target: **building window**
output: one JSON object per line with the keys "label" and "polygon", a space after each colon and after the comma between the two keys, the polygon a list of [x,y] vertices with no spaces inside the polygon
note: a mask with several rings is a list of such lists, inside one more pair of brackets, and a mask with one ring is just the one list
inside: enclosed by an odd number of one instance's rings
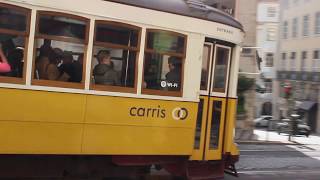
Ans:
{"label": "building window", "polygon": [[306,71],[307,69],[306,65],[307,57],[307,51],[303,51],[301,54],[301,69],[302,71]]}
{"label": "building window", "polygon": [[286,67],[286,53],[282,53],[282,56],[281,67],[284,71]]}
{"label": "building window", "polygon": [[291,62],[290,60],[291,64],[290,62],[291,70],[294,71],[296,70],[296,52],[291,52],[291,58],[290,56]]}
{"label": "building window", "polygon": [[318,12],[316,13],[315,22],[315,34],[320,34],[320,12]]}
{"label": "building window", "polygon": [[161,30],[147,29],[144,62],[144,71],[142,93],[147,94],[161,95],[172,96],[182,96],[184,62],[186,50],[186,44],[187,36],[178,33],[167,31]]}
{"label": "building window", "polygon": [[274,55],[273,53],[267,53],[266,56],[266,67],[273,67]]}
{"label": "building window", "polygon": [[84,88],[84,80],[86,56],[85,50],[88,43],[89,19],[73,15],[55,12],[39,11],[37,15],[35,42],[34,48],[35,56],[35,66],[33,69],[34,75],[32,84],[37,85],[73,88]]}
{"label": "building window", "polygon": [[272,28],[268,28],[267,31],[267,41],[275,41],[276,39],[276,29]]}
{"label": "building window", "polygon": [[283,39],[287,39],[288,37],[288,23],[289,22],[285,21],[283,23]]}
{"label": "building window", "polygon": [[24,84],[26,76],[26,71],[25,73],[27,58],[27,44],[29,35],[30,17],[31,10],[23,8],[6,4],[0,3],[0,63],[6,61],[7,66],[6,71],[0,73],[0,82]]}
{"label": "building window", "polygon": [[320,58],[320,50],[315,50],[313,53],[312,67],[313,71],[319,72],[317,71],[319,71],[320,63],[319,64]]}
{"label": "building window", "polygon": [[292,36],[293,38],[297,37],[298,33],[298,18],[294,18],[293,20],[292,29]]}
{"label": "building window", "polygon": [[266,79],[265,82],[266,93],[272,93],[272,80],[270,79]]}
{"label": "building window", "polygon": [[91,89],[99,90],[123,92],[136,92],[137,74],[137,60],[139,52],[141,28],[132,25],[115,22],[105,21],[96,21],[95,26],[95,31],[93,51],[91,81]]}
{"label": "building window", "polygon": [[277,13],[276,8],[277,7],[268,7],[267,10],[267,16],[270,17],[275,17],[276,15],[276,11]]}
{"label": "building window", "polygon": [[305,15],[303,18],[303,36],[308,36],[309,34],[309,15]]}

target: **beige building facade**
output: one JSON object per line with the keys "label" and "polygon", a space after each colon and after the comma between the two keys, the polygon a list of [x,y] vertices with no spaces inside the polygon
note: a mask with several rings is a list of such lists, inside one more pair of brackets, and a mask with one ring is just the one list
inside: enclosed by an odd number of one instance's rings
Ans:
{"label": "beige building facade", "polygon": [[[309,124],[314,132],[320,133],[320,112],[318,106],[320,99],[319,95],[320,81],[320,0],[281,0],[280,25],[278,49],[276,66],[277,72],[277,79],[274,83],[274,93],[273,95],[274,113],[277,118],[285,117],[289,117],[290,108],[301,114],[304,121]],[[284,86],[288,86],[292,87],[292,95],[287,99]],[[288,105],[288,101],[293,103]]]}
{"label": "beige building facade", "polygon": [[[243,44],[243,49],[240,58],[240,70],[239,75],[242,75],[248,78],[256,79],[258,75],[256,51],[257,50],[256,45],[256,31],[257,23],[256,19],[257,9],[257,4],[258,0],[237,0],[236,3],[235,17],[240,21],[244,28],[245,34],[245,38]],[[251,89],[246,91],[244,96],[245,98],[245,104],[246,116],[242,121],[239,117],[238,122],[238,128],[246,129],[249,130],[253,130],[253,121],[255,117],[256,108],[255,105],[256,97],[255,86],[252,86]]]}

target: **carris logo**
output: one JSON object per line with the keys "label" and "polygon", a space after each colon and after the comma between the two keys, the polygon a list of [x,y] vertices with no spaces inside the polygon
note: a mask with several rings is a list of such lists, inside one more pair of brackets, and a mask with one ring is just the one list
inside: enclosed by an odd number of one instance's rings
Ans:
{"label": "carris logo", "polygon": [[172,115],[173,119],[178,120],[185,120],[188,116],[188,110],[186,108],[182,108],[178,107],[174,109],[173,108]]}

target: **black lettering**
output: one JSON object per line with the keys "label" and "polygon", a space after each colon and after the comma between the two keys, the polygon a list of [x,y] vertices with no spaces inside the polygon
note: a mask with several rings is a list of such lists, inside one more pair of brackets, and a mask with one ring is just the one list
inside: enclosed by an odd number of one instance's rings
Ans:
{"label": "black lettering", "polygon": [[149,112],[153,110],[150,108],[149,109],[148,107],[146,116],[149,117]]}
{"label": "black lettering", "polygon": [[133,113],[133,109],[134,110],[138,109],[136,107],[132,107],[130,110],[130,114],[131,116],[135,116],[137,115]]}
{"label": "black lettering", "polygon": [[156,112],[157,110],[157,109],[152,109],[152,117],[154,117],[155,110]]}
{"label": "black lettering", "polygon": [[137,112],[138,116],[144,116],[145,114],[145,109],[143,108],[139,108]]}
{"label": "black lettering", "polygon": [[160,113],[159,115],[160,111],[160,106],[158,106],[157,111],[157,118],[159,118],[159,117]]}
{"label": "black lettering", "polygon": [[162,109],[161,112],[161,118],[165,118],[166,116],[166,115],[165,111],[166,113],[165,109]]}

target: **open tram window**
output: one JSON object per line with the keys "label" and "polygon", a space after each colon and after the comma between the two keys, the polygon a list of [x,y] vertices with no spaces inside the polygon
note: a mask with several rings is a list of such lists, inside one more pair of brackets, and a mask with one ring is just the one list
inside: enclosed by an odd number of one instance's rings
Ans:
{"label": "open tram window", "polygon": [[85,54],[86,47],[88,43],[88,38],[89,20],[82,17],[54,12],[48,12],[40,11],[37,15],[37,23],[35,41],[35,56],[33,84],[37,85],[54,86],[60,87],[83,88],[84,86],[84,80]]}
{"label": "open tram window", "polygon": [[93,52],[92,67],[92,76],[91,85],[92,89],[99,90],[111,91],[128,92],[136,92],[136,77],[137,57],[139,50],[141,28],[131,25],[126,24],[107,21],[96,21],[94,44]]}
{"label": "open tram window", "polygon": [[0,3],[0,66],[2,66],[0,72],[0,82],[13,83],[24,83],[25,76],[26,58],[26,51],[27,53],[26,45],[28,41],[30,20],[30,10],[21,7]]}
{"label": "open tram window", "polygon": [[150,29],[151,30],[147,30],[147,37],[144,61],[144,72],[142,92],[145,94],[163,95],[174,96],[182,96],[183,78],[184,63],[186,43],[186,36],[181,34],[176,33],[167,31],[154,30]]}

